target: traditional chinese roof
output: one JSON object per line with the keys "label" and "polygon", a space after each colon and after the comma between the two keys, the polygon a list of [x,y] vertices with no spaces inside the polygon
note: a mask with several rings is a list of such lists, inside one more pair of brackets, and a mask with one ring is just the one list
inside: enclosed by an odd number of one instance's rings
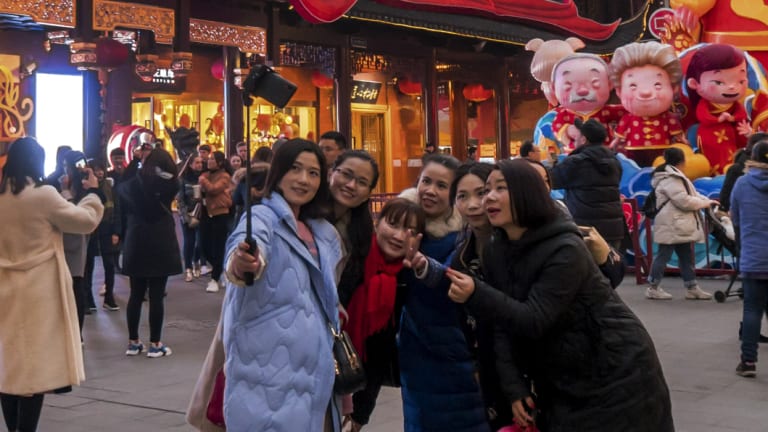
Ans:
{"label": "traditional chinese roof", "polygon": [[[449,35],[461,36],[505,44],[523,45],[532,38],[551,39],[560,39],[575,35],[554,26],[535,26],[535,23],[523,20],[513,20],[506,18],[481,16],[418,10],[385,5],[372,0],[358,0],[354,7],[344,15],[344,19],[372,22]],[[650,2],[646,2],[636,15],[619,24],[611,36],[604,40],[598,41],[585,39],[586,45],[585,51],[601,54],[610,54],[618,47],[638,40],[643,36]]]}

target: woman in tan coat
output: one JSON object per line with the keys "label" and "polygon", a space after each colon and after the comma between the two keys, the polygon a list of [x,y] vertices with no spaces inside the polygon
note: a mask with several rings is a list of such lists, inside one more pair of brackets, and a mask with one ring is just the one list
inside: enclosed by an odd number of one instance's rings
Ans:
{"label": "woman in tan coat", "polygon": [[700,289],[696,280],[692,252],[693,242],[704,243],[705,235],[700,210],[718,203],[698,193],[690,181],[681,170],[686,162],[682,149],[672,147],[664,151],[664,163],[655,169],[651,182],[656,191],[658,212],[653,225],[654,240],[658,245],[658,251],[653,261],[648,281],[650,285],[646,292],[646,298],[657,300],[671,299],[672,295],[663,290],[660,285],[665,268],[673,252],[677,255],[681,276],[687,289],[685,298],[692,300],[700,299],[705,300],[711,299],[712,295]]}
{"label": "woman in tan coat", "polygon": [[96,228],[102,217],[103,206],[97,194],[98,180],[87,167],[88,176],[83,181],[84,188],[89,193],[76,205],[67,202],[52,186],[42,186],[44,154],[42,147],[32,138],[20,138],[11,145],[0,183],[0,225],[4,228],[0,239],[0,303],[3,311],[0,315],[0,398],[6,425],[10,431],[35,431],[39,419],[44,393],[78,384],[85,378],[76,306],[71,284],[72,280],[65,260],[62,236],[63,232],[88,234]]}

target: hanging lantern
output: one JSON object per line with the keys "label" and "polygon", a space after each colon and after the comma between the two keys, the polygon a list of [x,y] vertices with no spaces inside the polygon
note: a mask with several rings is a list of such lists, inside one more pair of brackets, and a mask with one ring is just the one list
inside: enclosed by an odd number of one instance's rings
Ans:
{"label": "hanging lantern", "polygon": [[403,78],[397,81],[397,85],[400,92],[406,95],[411,96],[420,96],[422,93],[422,84],[419,82],[414,82],[407,78]]}
{"label": "hanging lantern", "polygon": [[135,65],[134,70],[137,76],[139,76],[142,81],[147,82],[151,82],[157,70],[157,63],[158,56],[150,54],[144,54],[142,55],[137,55],[136,58],[137,62]]}
{"label": "hanging lantern", "polygon": [[220,58],[215,60],[211,66],[210,70],[211,74],[214,78],[218,80],[223,81],[224,77],[224,61]]}
{"label": "hanging lantern", "polygon": [[493,90],[489,90],[484,88],[482,84],[470,84],[466,85],[462,91],[463,96],[468,100],[474,102],[482,102],[492,97],[493,95]]}
{"label": "hanging lantern", "polygon": [[78,68],[78,70],[88,70],[97,67],[97,57],[96,50],[97,46],[95,43],[83,42],[75,42],[70,45],[71,56],[70,54],[70,63]]}
{"label": "hanging lantern", "polygon": [[320,89],[333,89],[334,85],[334,80],[330,77],[323,73],[318,70],[313,70],[311,77],[311,81],[313,85]]}
{"label": "hanging lantern", "polygon": [[127,61],[129,54],[129,50],[127,46],[111,38],[103,37],[96,40],[96,54],[98,67],[113,69],[122,65]]}
{"label": "hanging lantern", "polygon": [[184,77],[190,74],[192,70],[192,52],[173,52],[172,55],[171,69],[176,77]]}

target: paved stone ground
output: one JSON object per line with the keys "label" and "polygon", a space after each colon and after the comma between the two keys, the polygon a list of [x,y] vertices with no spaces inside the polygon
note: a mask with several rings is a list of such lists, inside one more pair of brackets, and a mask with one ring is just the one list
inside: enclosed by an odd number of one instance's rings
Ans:
{"label": "paved stone ground", "polygon": [[[166,310],[166,326],[163,339],[175,352],[168,358],[126,357],[124,353],[127,337],[124,308],[128,295],[127,278],[118,275],[116,291],[121,312],[100,311],[86,318],[84,333],[87,381],[69,395],[47,395],[39,431],[80,432],[191,431],[184,421],[184,411],[214,330],[223,294],[207,294],[204,290],[206,279],[185,283],[182,277],[174,277],[169,282]],[[735,375],[739,346],[736,331],[741,315],[741,301],[733,297],[726,303],[684,301],[682,283],[677,277],[669,277],[663,285],[676,299],[664,302],[653,302],[643,298],[644,289],[628,277],[618,289],[621,295],[647,326],[656,344],[672,394],[675,421],[678,431],[703,432],[764,431],[768,428],[768,366],[764,367],[756,379],[745,379]],[[372,432],[393,432],[403,430],[399,390],[384,389],[371,423],[365,430]],[[702,287],[707,290],[723,289],[728,281],[715,279],[702,281]],[[148,339],[146,307],[142,319],[141,335],[144,340]],[[101,275],[95,276],[94,287],[99,287]]]}

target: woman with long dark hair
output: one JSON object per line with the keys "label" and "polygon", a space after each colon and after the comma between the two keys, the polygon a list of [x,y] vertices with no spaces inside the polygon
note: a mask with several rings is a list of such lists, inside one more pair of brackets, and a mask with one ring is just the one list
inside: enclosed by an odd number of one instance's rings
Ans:
{"label": "woman with long dark hair", "polygon": [[161,341],[164,316],[164,298],[168,277],[182,272],[180,252],[176,237],[174,217],[171,211],[171,204],[178,190],[177,167],[171,156],[164,149],[154,149],[149,153],[137,175],[123,184],[120,189],[121,208],[126,216],[126,232],[124,244],[123,273],[130,277],[130,296],[126,311],[129,340],[126,355],[135,356],[145,351],[146,347],[139,339],[139,325],[144,298],[148,295],[149,305],[150,346],[147,352],[147,357],[156,358],[171,355],[171,349]]}
{"label": "woman with long dark hair", "polygon": [[[335,272],[341,253],[340,238],[328,220],[330,198],[325,157],[317,144],[301,139],[293,139],[281,145],[275,153],[267,180],[267,194],[260,205],[253,207],[251,220],[256,249],[251,251],[246,241],[246,219],[242,219],[227,241],[226,256],[228,285],[222,312],[222,329],[225,358],[226,384],[224,392],[224,416],[228,430],[339,431],[340,427],[339,405],[333,393],[335,375],[330,326],[339,329]],[[247,272],[254,273],[254,282],[246,287],[244,279]]]}
{"label": "woman with long dark hair", "polygon": [[94,230],[102,217],[103,205],[95,192],[98,184],[90,169],[84,168],[89,175],[81,183],[86,193],[76,205],[65,200],[54,187],[43,186],[45,151],[32,137],[19,138],[11,144],[0,182],[0,226],[4,227],[0,240],[0,303],[3,309],[0,318],[0,399],[6,425],[9,431],[35,431],[42,409],[44,393],[80,384],[85,377],[79,328],[71,277],[65,260],[62,232],[86,234]]}
{"label": "woman with long dark hair", "polygon": [[224,247],[229,229],[231,215],[230,210],[232,206],[232,197],[231,168],[223,152],[216,151],[211,154],[207,162],[208,171],[202,173],[199,177],[199,183],[204,193],[205,210],[201,214],[200,234],[206,257],[212,266],[211,279],[206,288],[206,292],[213,293],[218,292],[220,287],[220,278],[223,271]]}
{"label": "woman with long dark hair", "polygon": [[495,230],[492,240],[483,251],[483,281],[450,268],[447,274],[451,280],[449,298],[464,302],[494,323],[496,364],[503,392],[511,402],[515,421],[525,428],[534,422],[541,431],[580,430],[674,431],[668,389],[651,338],[640,321],[616,294],[591,257],[576,225],[565,220],[555,205],[541,177],[529,163],[523,160],[501,161],[486,180],[484,209]]}
{"label": "woman with long dark hair", "polygon": [[197,221],[190,215],[197,205],[202,205],[202,194],[199,183],[199,179],[203,168],[203,159],[195,152],[189,156],[180,176],[180,189],[177,196],[178,211],[180,216],[183,241],[183,256],[185,271],[185,281],[190,282],[195,278],[200,277],[200,252],[201,246],[198,242],[198,232],[202,212],[198,212]]}

